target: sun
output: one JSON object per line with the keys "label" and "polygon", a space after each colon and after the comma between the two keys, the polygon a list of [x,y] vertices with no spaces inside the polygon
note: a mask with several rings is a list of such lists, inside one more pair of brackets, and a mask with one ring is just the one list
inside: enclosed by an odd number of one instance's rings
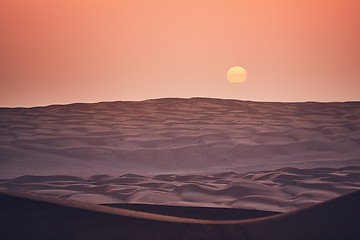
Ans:
{"label": "sun", "polygon": [[234,66],[230,68],[229,68],[227,72],[227,80],[231,83],[242,83],[246,81],[247,77],[247,71],[242,67],[238,66]]}

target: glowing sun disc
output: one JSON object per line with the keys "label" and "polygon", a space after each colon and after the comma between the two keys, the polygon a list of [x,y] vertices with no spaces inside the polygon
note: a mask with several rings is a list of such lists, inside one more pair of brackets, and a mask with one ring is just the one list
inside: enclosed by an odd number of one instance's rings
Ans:
{"label": "glowing sun disc", "polygon": [[231,83],[241,83],[245,81],[246,81],[247,77],[247,71],[243,68],[239,66],[232,66],[227,72],[227,80]]}

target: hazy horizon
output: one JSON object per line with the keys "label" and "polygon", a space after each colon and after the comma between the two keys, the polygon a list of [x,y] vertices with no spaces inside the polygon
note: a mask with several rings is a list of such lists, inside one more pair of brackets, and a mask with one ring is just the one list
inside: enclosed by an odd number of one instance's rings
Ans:
{"label": "hazy horizon", "polygon": [[147,99],[131,100],[108,100],[92,102],[85,102],[87,101],[79,102],[73,102],[57,103],[53,103],[40,105],[28,106],[27,105],[21,106],[0,106],[0,108],[34,108],[41,107],[58,106],[56,105],[63,106],[75,104],[93,104],[104,103],[125,102],[140,102],[156,100],[177,99],[185,100],[194,99],[204,99],[221,100],[240,101],[244,102],[267,103],[295,103],[293,104],[300,103],[325,103],[323,104],[330,103],[360,103],[360,100],[334,101],[310,101],[312,100],[306,101],[260,101],[244,99],[225,98],[209,97],[199,96],[196,96],[192,97],[167,97],[151,98]]}

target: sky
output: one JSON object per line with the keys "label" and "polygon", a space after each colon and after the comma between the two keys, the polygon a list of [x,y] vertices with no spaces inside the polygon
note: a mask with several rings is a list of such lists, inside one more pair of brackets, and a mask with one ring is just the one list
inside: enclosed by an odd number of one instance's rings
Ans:
{"label": "sky", "polygon": [[[0,0],[0,106],[14,107],[19,106],[38,106],[79,102],[92,102],[126,100],[139,100],[168,97],[206,97],[261,101],[360,101],[360,1],[352,0],[199,0]],[[248,77],[246,82],[239,84],[229,83],[226,79],[226,71],[235,64],[247,69]]]}

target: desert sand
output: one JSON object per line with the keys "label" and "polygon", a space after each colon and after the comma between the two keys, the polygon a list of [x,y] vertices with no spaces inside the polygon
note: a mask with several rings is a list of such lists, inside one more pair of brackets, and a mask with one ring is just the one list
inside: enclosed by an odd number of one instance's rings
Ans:
{"label": "desert sand", "polygon": [[79,205],[112,204],[107,206],[140,210],[145,212],[154,211],[165,212],[173,206],[194,207],[218,208],[222,211],[247,211],[256,210],[266,213],[282,213],[286,215],[359,190],[360,186],[360,102],[328,103],[272,103],[203,98],[177,99],[168,98],[133,102],[129,101],[86,104],[57,105],[29,108],[0,108],[0,190],[21,197],[25,194],[38,197],[45,196],[65,202],[75,202]]}
{"label": "desert sand", "polygon": [[166,174],[151,176],[147,176],[131,174],[126,174],[115,178],[106,175],[84,178],[60,175],[48,176],[24,176],[8,180],[0,180],[0,189],[21,193],[26,192],[52,196],[62,199],[67,199],[96,204],[111,203],[137,203],[182,206],[200,206],[230,208],[242,208],[273,211],[278,212],[287,212],[303,208],[360,189],[360,167],[347,167],[338,169],[326,168],[304,169],[286,168],[270,171],[253,172],[242,174],[231,172],[212,174],[190,174],[186,175]]}
{"label": "desert sand", "polygon": [[99,174],[106,174],[116,176],[129,173],[138,174],[149,174],[203,172],[246,172],[278,169],[285,167],[310,168],[321,167],[333,167],[338,168],[353,165],[359,165],[360,147],[360,103],[264,103],[229,100],[193,98],[195,99],[162,99],[134,102],[114,102],[91,104],[77,104],[30,108],[0,108],[1,158],[0,177],[5,178],[12,178],[25,175],[67,175],[88,177]]}

